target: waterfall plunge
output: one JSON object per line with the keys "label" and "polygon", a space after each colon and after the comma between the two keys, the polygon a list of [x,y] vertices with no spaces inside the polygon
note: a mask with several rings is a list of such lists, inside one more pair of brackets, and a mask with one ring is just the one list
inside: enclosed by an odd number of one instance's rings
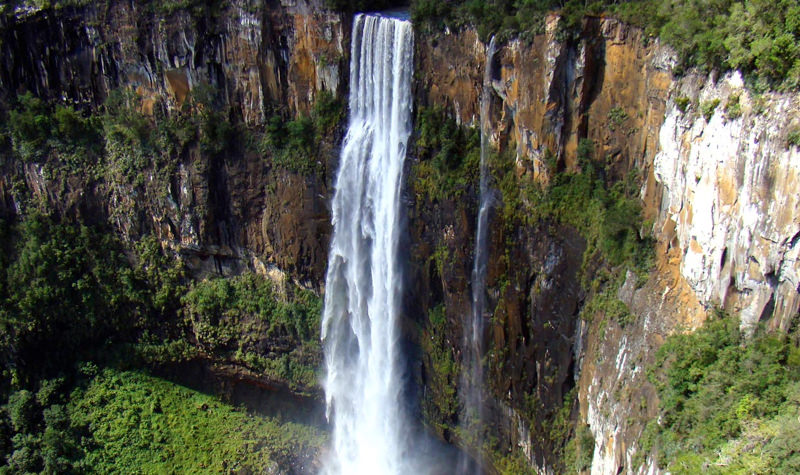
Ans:
{"label": "waterfall plunge", "polygon": [[390,474],[409,473],[407,429],[401,401],[402,375],[398,367],[398,317],[400,307],[401,275],[397,254],[400,235],[400,197],[407,141],[411,130],[411,81],[413,65],[413,34],[410,22],[376,15],[356,15],[353,25],[350,73],[350,121],[341,156],[332,206],[334,228],[328,265],[322,333],[327,374],[325,385],[328,416],[333,422],[333,450],[325,472],[347,474]]}

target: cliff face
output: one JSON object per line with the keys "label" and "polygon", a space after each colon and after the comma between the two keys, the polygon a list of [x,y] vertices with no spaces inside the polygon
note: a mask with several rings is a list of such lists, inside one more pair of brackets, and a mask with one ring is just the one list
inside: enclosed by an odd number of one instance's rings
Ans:
{"label": "cliff face", "polygon": [[[552,414],[566,391],[576,384],[581,418],[589,423],[595,442],[591,473],[648,472],[656,469],[646,456],[634,461],[645,422],[657,415],[657,396],[643,371],[666,336],[680,328],[697,328],[712,309],[719,306],[739,316],[743,329],[765,320],[772,327],[787,329],[798,312],[797,253],[800,216],[797,201],[798,148],[787,146],[787,132],[793,128],[798,104],[796,95],[767,93],[756,97],[746,90],[737,74],[716,80],[693,72],[678,81],[672,77],[672,52],[637,30],[612,19],[588,18],[577,42],[559,42],[554,18],[548,18],[546,32],[527,44],[516,39],[499,50],[495,59],[492,141],[499,149],[514,148],[518,177],[547,183],[554,168],[546,163],[548,155],[557,159],[556,169],[576,169],[578,140],[588,137],[594,145],[594,156],[609,177],[622,178],[633,170],[640,178],[645,221],[642,233],[652,233],[656,240],[655,268],[644,283],[630,273],[616,296],[628,305],[633,321],[623,327],[600,314],[590,316],[589,324],[577,317],[586,294],[575,281],[583,249],[572,228],[537,230],[515,228],[510,246],[500,230],[510,224],[495,215],[489,287],[495,309],[489,337],[494,349],[504,349],[506,360],[492,360],[492,425],[508,447],[518,447],[541,471],[550,471],[548,442],[537,439],[541,431],[525,412],[524,395],[535,394],[542,405],[542,415]],[[485,50],[473,30],[419,40],[420,103],[444,106],[460,123],[477,125]],[[458,317],[468,313],[467,280],[458,285],[445,275],[441,286],[453,330],[447,337],[459,355]],[[457,230],[437,241],[455,249],[471,241],[471,229],[461,236],[460,228],[471,221],[459,218],[439,228]],[[492,277],[508,275],[508,285],[499,286]],[[464,277],[470,275],[467,267],[453,271]]]}
{"label": "cliff face", "polygon": [[[308,113],[321,90],[343,95],[348,22],[315,4],[299,2],[287,6],[239,0],[214,9],[164,11],[156,3],[112,2],[75,9],[29,11],[5,18],[0,26],[0,90],[7,101],[26,89],[43,98],[63,99],[81,108],[98,108],[114,89],[133,89],[142,98],[140,107],[145,116],[178,110],[198,85],[210,85],[219,95],[231,122],[259,128],[272,113],[290,117]],[[131,239],[150,231],[185,255],[192,267],[202,272],[237,272],[248,266],[264,273],[269,268],[287,271],[307,284],[319,288],[323,279],[330,228],[327,206],[328,173],[304,176],[274,167],[257,151],[242,145],[215,155],[190,148],[171,158],[169,177],[150,169],[142,187],[106,176],[98,182],[89,176],[53,174],[37,163],[6,170],[1,184],[5,215],[18,213],[24,196],[34,195],[62,213],[82,214],[92,220],[110,218],[124,236]],[[325,166],[336,154],[334,136],[318,157]],[[28,191],[15,194],[12,183],[22,181]]]}
{"label": "cliff face", "polygon": [[[680,266],[682,276],[704,304],[721,306],[740,315],[742,327],[751,328],[760,321],[769,320],[771,326],[787,330],[798,310],[798,243],[800,239],[800,207],[796,188],[798,181],[798,147],[788,145],[788,133],[797,125],[798,97],[794,95],[768,94],[756,97],[744,88],[740,75],[726,75],[715,83],[703,77],[689,77],[676,84],[660,134],[660,151],[654,161],[655,178],[664,188],[656,227],[661,240],[679,248],[683,256]],[[683,113],[674,102],[680,98],[690,98],[692,106]],[[699,109],[720,103],[710,117],[704,117]]]}
{"label": "cliff face", "polygon": [[[544,421],[552,419],[571,390],[578,394],[576,412],[589,426],[595,441],[591,473],[645,472],[658,470],[646,456],[638,467],[635,458],[644,424],[657,414],[656,394],[643,371],[668,333],[699,326],[713,307],[720,306],[740,316],[744,328],[763,320],[775,328],[789,328],[800,307],[800,198],[800,151],[787,145],[787,132],[797,127],[798,95],[750,93],[735,74],[716,81],[696,73],[674,80],[672,52],[638,30],[607,18],[588,18],[577,40],[561,41],[555,17],[549,17],[545,33],[528,41],[514,40],[500,48],[494,60],[491,142],[498,150],[513,152],[515,177],[522,183],[549,183],[557,170],[579,170],[578,145],[581,139],[592,140],[595,160],[612,182],[634,172],[640,179],[645,221],[641,234],[652,233],[656,241],[655,266],[644,282],[629,273],[617,294],[633,314],[624,328],[601,313],[579,317],[589,293],[580,282],[586,241],[571,226],[506,219],[497,207],[491,217],[490,262],[487,279],[491,319],[488,328],[488,423],[501,451],[522,453],[528,463],[544,472],[552,471],[557,447]],[[220,92],[231,120],[258,130],[272,113],[292,118],[308,112],[322,90],[344,97],[347,74],[349,20],[309,2],[268,3],[234,0],[219,10],[165,12],[138,2],[109,2],[107,7],[36,11],[5,18],[0,26],[0,92],[6,101],[25,88],[44,98],[64,99],[81,107],[98,107],[113,89],[132,88],[142,96],[141,111],[149,115],[178,110],[194,87],[207,82]],[[32,196],[61,213],[111,221],[123,236],[132,240],[150,231],[179,252],[197,272],[230,274],[249,268],[281,278],[287,275],[313,288],[323,287],[330,225],[328,203],[338,141],[334,136],[320,148],[321,172],[306,175],[277,167],[256,150],[241,144],[214,155],[192,147],[171,158],[169,177],[148,169],[142,184],[53,172],[41,163],[2,163],[0,211],[4,216],[20,213]],[[461,326],[469,309],[477,188],[469,186],[463,196],[438,199],[427,196],[412,153],[408,181],[410,269],[406,335],[423,350],[414,371],[423,401],[423,413],[444,438],[463,443],[450,429],[456,415],[443,399],[457,382],[452,374],[443,379],[432,347],[458,360],[462,353]],[[441,106],[462,125],[478,124],[486,49],[473,30],[417,37],[415,87],[417,106]],[[434,330],[425,315],[443,303],[445,329]]]}
{"label": "cliff face", "polygon": [[1,47],[4,56],[0,66],[0,86],[6,96],[24,88],[44,98],[65,99],[84,105],[100,106],[112,89],[129,86],[149,99],[168,98],[170,107],[180,104],[191,89],[201,83],[210,83],[223,91],[226,99],[247,124],[260,124],[270,110],[286,108],[293,112],[307,112],[318,91],[325,90],[341,93],[340,88],[346,85],[341,76],[346,45],[345,30],[350,26],[337,14],[324,10],[317,3],[295,2],[285,5],[242,0],[195,8],[169,10],[154,3],[117,1],[77,8],[31,11],[3,18]]}

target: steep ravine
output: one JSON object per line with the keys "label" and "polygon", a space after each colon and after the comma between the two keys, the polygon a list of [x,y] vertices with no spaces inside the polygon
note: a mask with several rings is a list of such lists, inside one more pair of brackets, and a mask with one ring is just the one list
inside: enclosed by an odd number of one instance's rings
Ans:
{"label": "steep ravine", "polygon": [[[560,469],[559,445],[546,431],[568,394],[577,395],[571,415],[587,423],[594,439],[591,473],[644,473],[658,470],[650,458],[635,457],[644,424],[658,413],[656,393],[644,371],[669,333],[698,327],[716,306],[739,316],[744,328],[760,321],[785,330],[791,325],[800,305],[800,194],[800,150],[787,144],[787,132],[799,126],[800,97],[795,94],[752,93],[735,73],[719,78],[691,72],[676,80],[672,51],[640,31],[609,18],[586,18],[579,39],[561,40],[555,16],[547,18],[546,32],[529,42],[513,40],[498,49],[492,81],[491,144],[511,158],[517,183],[549,183],[556,171],[581,169],[577,151],[582,138],[593,141],[593,158],[610,182],[636,174],[645,218],[640,234],[655,237],[655,266],[645,280],[629,274],[617,294],[633,314],[625,327],[601,314],[579,317],[591,293],[581,282],[595,277],[583,267],[586,241],[572,226],[505,216],[499,208],[491,215],[486,307],[495,310],[488,325],[487,426],[497,454],[522,456],[533,469],[547,473]],[[216,12],[157,12],[130,2],[108,2],[107,7],[28,12],[0,23],[0,95],[6,103],[24,88],[48,99],[64,99],[81,107],[98,107],[113,89],[130,87],[142,96],[145,114],[174,113],[198,83],[212,83],[228,106],[231,121],[258,130],[274,112],[288,118],[310,111],[321,90],[345,97],[350,18],[325,10],[318,2],[263,3],[235,0]],[[322,290],[330,231],[330,184],[340,138],[331,136],[319,154],[324,171],[305,175],[271,166],[260,153],[243,145],[215,156],[190,148],[174,158],[174,171],[166,180],[151,172],[141,187],[106,177],[53,174],[43,164],[3,161],[0,179],[0,215],[12,216],[39,199],[58,212],[93,221],[111,221],[124,240],[154,232],[165,246],[176,249],[197,275],[235,274],[248,269]],[[457,363],[463,354],[461,334],[470,312],[470,276],[478,202],[477,182],[465,185],[460,195],[437,197],[427,194],[417,166],[423,158],[412,152],[407,177],[409,276],[403,332],[418,354],[411,367],[425,422],[445,440],[470,445],[454,428],[459,418],[447,388],[458,384],[436,364],[445,355]],[[478,126],[486,49],[473,30],[416,36],[415,109],[439,107],[462,126]],[[443,312],[437,328],[428,316],[435,310]],[[714,100],[720,101],[707,118],[703,113]]]}

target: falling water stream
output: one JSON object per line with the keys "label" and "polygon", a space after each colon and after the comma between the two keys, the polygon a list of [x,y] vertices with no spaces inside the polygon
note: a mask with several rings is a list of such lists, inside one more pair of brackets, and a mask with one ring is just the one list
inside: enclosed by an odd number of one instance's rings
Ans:
{"label": "falling water stream", "polygon": [[[496,51],[495,38],[492,37],[487,49],[480,109],[480,129],[481,133],[480,152],[480,193],[473,266],[471,274],[471,287],[472,291],[471,312],[469,323],[463,327],[463,346],[465,355],[462,361],[461,382],[461,398],[465,416],[461,423],[461,429],[467,445],[471,445],[473,450],[479,452],[481,442],[480,438],[483,431],[484,406],[483,383],[484,378],[482,360],[484,352],[483,345],[485,303],[486,297],[485,281],[487,268],[488,248],[488,221],[490,208],[493,204],[493,198],[489,185],[488,155],[489,149],[489,117],[491,102],[492,61]],[[459,463],[459,473],[467,473],[470,462],[465,452]]]}
{"label": "falling water stream", "polygon": [[414,473],[410,467],[408,425],[401,398],[403,376],[398,363],[399,343],[398,315],[400,310],[401,272],[397,254],[401,231],[400,198],[407,143],[411,128],[413,53],[413,32],[410,22],[401,18],[359,14],[354,18],[350,67],[349,124],[341,154],[332,207],[334,228],[328,265],[322,332],[327,375],[324,382],[328,418],[333,424],[333,445],[325,472],[332,474],[391,474]]}

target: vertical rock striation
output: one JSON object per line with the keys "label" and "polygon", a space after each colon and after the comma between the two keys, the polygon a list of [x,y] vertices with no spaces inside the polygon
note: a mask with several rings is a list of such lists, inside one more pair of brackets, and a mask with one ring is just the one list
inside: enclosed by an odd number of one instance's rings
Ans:
{"label": "vertical rock striation", "polygon": [[[722,307],[740,316],[742,328],[751,329],[760,321],[769,320],[771,326],[787,330],[800,305],[800,263],[800,195],[796,192],[800,179],[800,153],[797,146],[788,145],[788,132],[800,126],[796,118],[800,107],[798,95],[768,93],[756,98],[746,89],[738,73],[727,75],[714,83],[711,78],[691,77],[677,83],[660,134],[660,150],[654,161],[655,179],[664,187],[657,225],[657,234],[662,241],[678,248],[683,256],[680,265],[681,274],[703,304]],[[676,103],[679,98],[691,100],[691,106],[683,113]],[[705,116],[700,109],[718,104],[710,116]]]}
{"label": "vertical rock striation", "polygon": [[[210,86],[232,123],[258,130],[269,116],[278,114],[286,118],[307,114],[321,91],[342,95],[345,85],[348,27],[339,14],[325,9],[316,0],[283,4],[237,0],[214,3],[216,7],[169,9],[158,2],[91,2],[83,7],[30,10],[0,17],[0,98],[7,102],[26,89],[45,99],[63,100],[80,108],[99,108],[113,89],[134,90],[140,97],[141,113],[160,117],[180,109],[194,88]],[[19,213],[21,195],[34,195],[62,214],[77,214],[96,222],[108,218],[127,240],[149,232],[182,253],[192,268],[200,272],[235,273],[247,267],[266,273],[285,271],[308,286],[320,288],[324,277],[330,225],[327,185],[330,179],[323,174],[306,177],[279,169],[252,147],[241,144],[212,157],[193,149],[174,158],[168,178],[159,170],[146,170],[143,188],[105,178],[99,182],[86,176],[61,179],[43,171],[42,164],[28,164],[20,171],[6,163],[0,181],[0,214],[7,216]],[[331,136],[328,148],[320,151],[319,161],[324,162],[335,156],[336,138]]]}
{"label": "vertical rock striation", "polygon": [[[555,169],[578,170],[577,145],[582,138],[593,143],[593,155],[609,181],[621,179],[633,171],[642,178],[641,196],[646,226],[640,231],[656,237],[656,267],[644,285],[630,274],[617,295],[631,310],[633,322],[623,328],[598,314],[590,323],[577,320],[584,292],[564,282],[575,277],[583,246],[569,227],[554,235],[544,230],[516,230],[509,248],[508,230],[492,229],[488,292],[494,312],[492,346],[498,349],[489,380],[494,400],[491,423],[509,447],[517,446],[540,471],[549,471],[547,440],[541,440],[540,428],[528,426],[521,400],[532,393],[544,409],[557,407],[563,394],[576,384],[581,417],[588,422],[595,439],[592,473],[644,472],[656,469],[650,460],[636,455],[644,423],[657,414],[657,397],[643,371],[666,336],[680,328],[697,328],[715,306],[739,315],[744,329],[764,320],[773,328],[788,329],[797,315],[800,302],[797,256],[799,250],[798,147],[788,145],[788,132],[797,129],[798,94],[751,94],[736,73],[718,79],[693,72],[678,80],[671,76],[675,61],[672,51],[641,31],[610,18],[586,18],[578,40],[559,41],[556,16],[547,18],[545,32],[528,41],[512,40],[498,51],[499,69],[492,76],[493,91],[500,99],[491,111],[491,139],[498,148],[516,151],[516,175],[546,183]],[[421,104],[444,106],[459,123],[477,125],[485,52],[474,30],[420,38],[417,93]],[[434,292],[443,292],[449,321],[457,322],[464,308],[459,265],[420,280]],[[428,231],[415,234],[419,251],[443,246],[453,253],[470,242],[466,236],[444,232],[438,237]],[[456,217],[441,224],[444,231],[471,218]],[[441,221],[434,212],[426,213],[429,224]],[[492,276],[508,278],[500,290]],[[543,245],[546,258],[535,258]],[[561,287],[553,296],[546,293],[555,286]]]}

